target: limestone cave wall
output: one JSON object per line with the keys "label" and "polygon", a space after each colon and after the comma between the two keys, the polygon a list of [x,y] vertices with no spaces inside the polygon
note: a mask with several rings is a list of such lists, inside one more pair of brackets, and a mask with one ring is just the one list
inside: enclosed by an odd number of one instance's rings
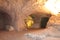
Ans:
{"label": "limestone cave wall", "polygon": [[[43,9],[45,8],[41,6],[45,5],[43,3],[43,1],[47,1],[45,0],[41,0],[40,4],[37,3],[38,0],[0,0],[0,11],[5,12],[9,15],[10,15],[11,19],[12,17],[11,21],[11,24],[14,28],[16,30],[20,30],[25,29],[25,25],[26,26],[24,22],[24,19],[28,17],[26,16],[28,16],[33,13],[37,12],[40,12],[47,13],[49,12],[45,10],[47,9]],[[39,13],[37,13],[37,14],[38,14]]]}

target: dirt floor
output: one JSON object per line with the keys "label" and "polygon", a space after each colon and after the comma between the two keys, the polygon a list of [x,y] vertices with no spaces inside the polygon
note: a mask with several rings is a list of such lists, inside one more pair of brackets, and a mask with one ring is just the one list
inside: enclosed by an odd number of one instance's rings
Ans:
{"label": "dirt floor", "polygon": [[60,40],[60,31],[56,31],[58,30],[53,28],[54,27],[50,27],[45,29],[39,29],[41,30],[38,29],[30,30],[18,32],[12,31],[8,32],[10,31],[0,31],[0,40]]}

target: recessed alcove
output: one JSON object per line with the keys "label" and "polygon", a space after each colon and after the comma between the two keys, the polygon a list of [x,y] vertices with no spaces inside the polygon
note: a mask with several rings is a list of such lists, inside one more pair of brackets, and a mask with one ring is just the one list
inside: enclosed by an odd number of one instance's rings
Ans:
{"label": "recessed alcove", "polygon": [[[51,17],[51,14],[42,13],[38,14],[40,13],[34,13],[36,14],[32,14],[27,17],[28,18],[29,17],[31,18],[27,20],[29,20],[28,23],[30,21],[29,25],[30,24],[29,28],[34,28],[32,29],[36,28],[35,29],[39,28],[43,29],[46,28],[47,22],[48,22],[50,17]],[[33,22],[33,23],[32,24],[32,22]],[[28,27],[28,26],[27,25],[27,27]]]}
{"label": "recessed alcove", "polygon": [[10,15],[7,13],[3,11],[0,11],[0,30],[6,30],[7,25],[11,25],[11,20],[12,20]]}

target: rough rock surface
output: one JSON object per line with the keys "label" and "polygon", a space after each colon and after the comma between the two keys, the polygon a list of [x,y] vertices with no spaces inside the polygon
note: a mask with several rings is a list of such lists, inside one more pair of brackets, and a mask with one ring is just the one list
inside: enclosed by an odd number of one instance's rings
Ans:
{"label": "rough rock surface", "polygon": [[48,22],[47,25],[47,27],[53,27],[59,30],[60,30],[60,16],[58,15],[56,16],[51,16],[51,17]]}
{"label": "rough rock surface", "polygon": [[[44,5],[44,1],[46,1],[46,0],[41,0],[39,1],[39,0],[37,1],[37,0],[0,0],[0,11],[2,11],[2,12],[6,12],[7,14],[10,15],[12,19],[11,19],[11,23],[10,24],[14,27],[14,29],[16,29],[16,30],[22,30],[22,29],[25,29],[25,27],[26,26],[24,22],[24,19],[27,18],[27,16],[28,16],[33,13],[32,13],[41,12],[45,13],[46,12],[49,12],[45,10],[44,7],[42,7]],[[44,9],[44,10],[43,9]],[[44,11],[44,12],[43,11]]]}

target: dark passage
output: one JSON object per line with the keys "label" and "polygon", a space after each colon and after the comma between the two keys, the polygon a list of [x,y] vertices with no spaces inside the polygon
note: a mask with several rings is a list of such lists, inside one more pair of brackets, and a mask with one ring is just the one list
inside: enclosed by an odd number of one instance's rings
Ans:
{"label": "dark passage", "polygon": [[6,25],[10,25],[11,23],[11,19],[10,14],[9,16],[6,12],[0,11],[0,30],[6,30]]}
{"label": "dark passage", "polygon": [[41,20],[41,28],[46,28],[47,23],[49,19],[49,17],[43,17]]}

